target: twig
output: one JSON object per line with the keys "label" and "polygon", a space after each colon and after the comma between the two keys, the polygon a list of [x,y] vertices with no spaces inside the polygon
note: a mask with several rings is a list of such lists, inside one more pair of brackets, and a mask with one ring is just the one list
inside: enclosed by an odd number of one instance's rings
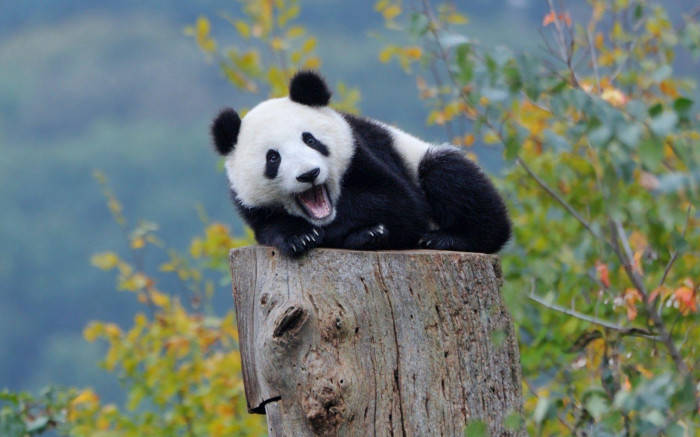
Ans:
{"label": "twig", "polygon": [[593,37],[591,33],[591,29],[589,27],[587,30],[587,35],[590,51],[594,74],[596,81],[598,92],[600,93],[602,92],[601,87],[601,83],[598,65]]}
{"label": "twig", "polygon": [[[663,275],[659,283],[658,287],[661,287],[664,283],[674,263],[680,254],[680,250],[675,250],[671,253],[671,257],[665,268]],[[691,206],[689,206],[687,210],[686,221],[684,228],[682,232],[682,237],[685,237],[686,232],[689,224],[691,211]]]}
{"label": "twig", "polygon": [[612,248],[614,249],[614,247],[610,241],[596,231],[589,222],[578,213],[572,206],[550,187],[549,187],[547,183],[534,173],[530,167],[519,156],[516,161],[537,183],[545,191],[580,222],[593,236],[602,241]]}
{"label": "twig", "polygon": [[572,309],[567,308],[553,303],[549,303],[531,291],[528,298],[547,308],[576,318],[599,326],[629,335],[634,335],[657,341],[662,341],[659,337],[653,335],[650,332],[640,328],[632,327],[626,327],[595,317],[584,314]]}
{"label": "twig", "polygon": [[[616,236],[615,240],[620,247],[616,252],[630,280],[642,297],[647,313],[659,334],[660,339],[666,347],[678,371],[682,374],[686,376],[690,375],[690,371],[683,359],[665,325],[659,314],[655,311],[652,304],[648,299],[648,291],[639,273],[633,266],[633,257],[626,234],[619,220],[610,218],[611,224]],[[696,404],[698,404],[698,399],[696,395]]]}

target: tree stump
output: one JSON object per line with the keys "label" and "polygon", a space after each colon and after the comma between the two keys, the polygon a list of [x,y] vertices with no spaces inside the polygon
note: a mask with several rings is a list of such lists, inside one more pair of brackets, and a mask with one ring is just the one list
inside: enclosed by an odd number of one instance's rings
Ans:
{"label": "tree stump", "polygon": [[275,248],[257,246],[231,250],[230,259],[246,396],[249,412],[267,414],[269,436],[462,436],[466,425],[478,419],[486,424],[491,436],[521,435],[522,431],[504,426],[504,417],[521,411],[521,379],[518,347],[511,319],[498,292],[502,281],[499,259],[495,256],[470,253],[431,251],[372,252],[324,249],[316,249],[300,260],[285,259]]}

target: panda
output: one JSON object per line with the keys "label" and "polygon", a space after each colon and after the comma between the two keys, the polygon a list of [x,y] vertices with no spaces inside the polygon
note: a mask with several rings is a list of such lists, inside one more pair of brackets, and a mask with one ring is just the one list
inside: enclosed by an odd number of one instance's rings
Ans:
{"label": "panda", "polygon": [[329,106],[331,94],[323,78],[315,71],[302,71],[295,74],[290,83],[288,97],[269,99],[258,104],[241,119],[234,109],[226,108],[212,121],[211,132],[216,150],[225,157],[225,168],[234,202],[241,215],[254,232],[258,243],[275,247],[288,257],[299,257],[315,247],[369,250],[425,249],[496,253],[510,238],[510,223],[504,203],[494,187],[481,170],[453,146],[429,144],[398,129],[375,120],[336,111]]}

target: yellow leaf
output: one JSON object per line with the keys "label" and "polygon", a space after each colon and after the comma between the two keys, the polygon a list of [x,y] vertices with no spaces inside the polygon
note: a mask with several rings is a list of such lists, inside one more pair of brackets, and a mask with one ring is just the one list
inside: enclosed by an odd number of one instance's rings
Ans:
{"label": "yellow leaf", "polygon": [[307,59],[304,64],[304,68],[309,69],[317,69],[320,67],[321,63],[320,59],[317,57],[312,57],[308,59]]}
{"label": "yellow leaf", "polygon": [[680,94],[679,93],[675,85],[669,80],[663,80],[659,85],[661,91],[666,95],[672,98],[678,98]]}
{"label": "yellow leaf", "polygon": [[411,46],[413,47],[408,47],[404,49],[404,53],[407,57],[415,59],[420,59],[422,52],[421,48],[416,46]]}
{"label": "yellow leaf", "polygon": [[109,323],[104,326],[104,330],[107,335],[111,337],[117,337],[121,336],[121,330],[116,324],[112,323]]}
{"label": "yellow leaf", "polygon": [[392,57],[395,53],[396,51],[396,47],[394,46],[388,46],[383,49],[382,50],[379,55],[379,60],[383,63],[387,63]]}
{"label": "yellow leaf", "polygon": [[453,24],[464,24],[468,23],[468,21],[467,17],[458,13],[454,12],[447,16],[447,22]]}
{"label": "yellow leaf", "polygon": [[95,341],[104,331],[104,327],[102,323],[96,322],[91,322],[83,331],[83,336],[87,342],[91,342]]}
{"label": "yellow leaf", "polygon": [[382,13],[385,19],[385,20],[390,21],[392,20],[401,13],[401,8],[397,5],[390,5],[383,10]]}
{"label": "yellow leaf", "polygon": [[190,255],[195,259],[197,259],[201,257],[203,253],[203,248],[204,246],[202,240],[198,238],[194,238],[190,246]]}
{"label": "yellow leaf", "polygon": [[299,26],[294,26],[290,28],[289,28],[286,34],[287,38],[290,39],[296,38],[301,36],[305,33],[305,29],[303,27]]}
{"label": "yellow leaf", "polygon": [[609,103],[614,106],[619,107],[623,106],[628,102],[628,98],[623,92],[618,89],[613,87],[609,87],[604,90],[601,95],[601,98]]}
{"label": "yellow leaf", "polygon": [[197,35],[200,36],[204,37],[209,35],[210,29],[210,23],[208,19],[205,17],[201,16],[196,20],[196,24],[195,24]]}
{"label": "yellow leaf", "polygon": [[271,48],[275,51],[279,51],[283,49],[284,47],[284,42],[281,38],[277,37],[276,37],[274,38],[273,38],[270,44]]}
{"label": "yellow leaf", "polygon": [[85,389],[77,396],[71,401],[71,405],[74,407],[81,404],[90,403],[90,404],[99,402],[99,397],[90,389]]}
{"label": "yellow leaf", "polygon": [[495,133],[491,131],[484,135],[484,142],[487,144],[494,144],[499,142],[499,138],[496,133]]}
{"label": "yellow leaf", "polygon": [[140,237],[139,237],[132,239],[130,243],[130,247],[133,249],[140,249],[144,247],[145,246],[145,242],[144,238]]}
{"label": "yellow leaf", "polygon": [[247,39],[249,38],[251,31],[250,32],[250,27],[247,23],[242,20],[236,20],[234,24],[236,28],[240,35]]}
{"label": "yellow leaf", "polygon": [[472,133],[465,135],[463,141],[464,145],[468,147],[473,145],[475,141],[475,137]]}
{"label": "yellow leaf", "polygon": [[636,302],[642,302],[642,297],[638,290],[634,288],[629,288],[625,290],[625,291],[623,296],[627,312],[627,316],[630,321],[634,320],[637,316],[638,312],[636,305]]}
{"label": "yellow leaf", "polygon": [[170,300],[170,299],[167,295],[157,291],[153,290],[152,289],[149,293],[151,301],[157,306],[161,307],[161,308],[165,307],[169,304]]}
{"label": "yellow leaf", "polygon": [[129,291],[135,291],[145,288],[149,281],[148,277],[141,273],[135,273],[121,282],[120,287]]}
{"label": "yellow leaf", "polygon": [[119,262],[119,258],[115,253],[111,252],[105,252],[103,253],[96,254],[91,257],[91,264],[103,270],[109,270],[117,266]]}
{"label": "yellow leaf", "polygon": [[302,52],[307,53],[311,52],[315,47],[316,45],[316,39],[313,37],[309,37],[304,43],[302,47]]}
{"label": "yellow leaf", "polygon": [[595,36],[595,46],[597,49],[601,49],[603,47],[604,41],[604,37],[602,33],[601,32],[597,32]]}

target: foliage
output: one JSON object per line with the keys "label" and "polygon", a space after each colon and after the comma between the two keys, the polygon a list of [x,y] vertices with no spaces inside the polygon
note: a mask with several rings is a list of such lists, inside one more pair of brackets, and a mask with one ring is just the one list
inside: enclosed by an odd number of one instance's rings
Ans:
{"label": "foliage", "polygon": [[110,345],[102,365],[107,371],[117,373],[126,390],[126,404],[124,408],[100,402],[99,396],[90,389],[83,390],[71,400],[67,414],[71,435],[79,436],[110,435],[208,435],[263,435],[265,429],[261,417],[247,414],[241,376],[241,365],[233,312],[229,309],[224,316],[218,316],[210,304],[216,287],[215,276],[228,277],[227,256],[230,248],[250,244],[253,237],[233,238],[223,224],[205,222],[204,235],[194,237],[187,256],[168,249],[168,260],[160,264],[159,270],[175,277],[186,291],[182,293],[167,293],[158,288],[156,278],[144,270],[144,255],[150,248],[160,251],[165,250],[164,244],[154,235],[158,227],[148,221],[137,224],[133,229],[129,228],[120,203],[109,188],[103,175],[95,175],[102,186],[110,210],[128,238],[133,262],[127,261],[112,251],[93,255],[92,264],[103,270],[117,272],[117,289],[133,292],[148,311],[135,314],[132,328],[124,331],[114,323],[93,322],[84,329],[86,341],[104,340]]}
{"label": "foliage", "polygon": [[[300,12],[299,0],[267,0],[261,1],[239,0],[243,7],[244,19],[234,19],[224,15],[224,17],[242,39],[241,44],[219,49],[219,44],[211,33],[211,23],[207,17],[199,17],[194,24],[185,29],[186,34],[194,37],[201,50],[209,57],[215,60],[229,81],[238,88],[255,94],[264,88],[270,97],[279,97],[287,94],[289,81],[294,73],[301,69],[320,69],[322,60],[315,54],[317,38],[309,34],[305,28],[294,23]],[[356,105],[359,100],[359,91],[349,88],[342,82],[335,87],[339,95],[332,104],[335,108],[349,112],[357,112]]]}
{"label": "foliage", "polygon": [[15,393],[4,390],[0,393],[0,435],[7,436],[30,436],[39,435],[45,431],[56,428],[63,429],[66,425],[70,401],[76,394],[74,389],[45,388],[37,397],[27,393]]}
{"label": "foliage", "polygon": [[378,56],[383,62],[396,58],[409,73],[419,68],[416,78],[419,94],[432,107],[426,122],[444,126],[454,143],[471,147],[479,137],[490,147],[501,147],[506,164],[501,189],[509,195],[515,238],[504,258],[506,290],[519,327],[526,393],[525,416],[529,433],[541,435],[694,435],[698,424],[699,343],[700,232],[697,206],[700,202],[700,117],[690,96],[695,84],[674,74],[673,63],[681,44],[697,55],[698,25],[689,14],[677,29],[659,4],[645,0],[590,1],[587,21],[549,2],[550,10],[542,20],[543,53],[513,53],[505,47],[488,48],[453,28],[467,21],[449,3],[434,9],[429,1],[413,2],[408,13],[398,1],[380,0],[375,5],[391,29],[410,34],[410,45],[389,45]]}

